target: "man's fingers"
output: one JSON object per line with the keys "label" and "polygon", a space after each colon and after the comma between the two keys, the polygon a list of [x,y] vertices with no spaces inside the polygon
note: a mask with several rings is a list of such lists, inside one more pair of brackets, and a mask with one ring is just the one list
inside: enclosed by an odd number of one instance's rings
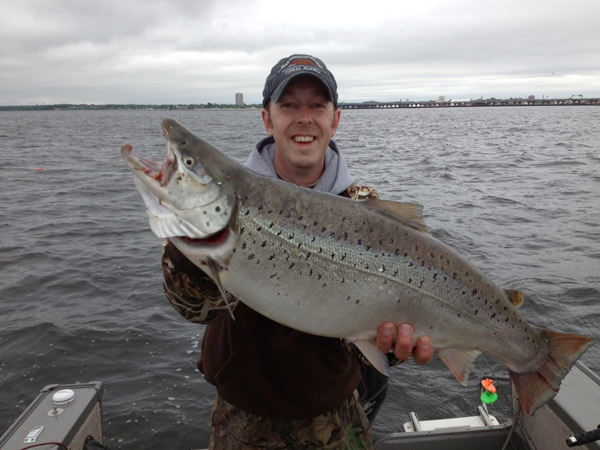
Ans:
{"label": "man's fingers", "polygon": [[390,322],[386,322],[379,327],[376,341],[376,345],[379,350],[384,353],[388,353],[392,347],[395,336],[395,325]]}

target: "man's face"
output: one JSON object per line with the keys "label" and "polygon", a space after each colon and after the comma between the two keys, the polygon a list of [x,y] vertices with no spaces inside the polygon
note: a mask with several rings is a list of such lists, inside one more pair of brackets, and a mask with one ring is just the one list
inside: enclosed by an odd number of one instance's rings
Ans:
{"label": "man's face", "polygon": [[275,140],[276,145],[275,166],[281,175],[293,179],[294,174],[300,172],[318,173],[320,177],[324,166],[324,155],[331,138],[335,135],[339,124],[341,110],[335,108],[328,96],[322,83],[313,77],[309,76],[299,76],[291,81],[277,103],[271,101],[267,110],[263,109],[262,115],[266,130]]}

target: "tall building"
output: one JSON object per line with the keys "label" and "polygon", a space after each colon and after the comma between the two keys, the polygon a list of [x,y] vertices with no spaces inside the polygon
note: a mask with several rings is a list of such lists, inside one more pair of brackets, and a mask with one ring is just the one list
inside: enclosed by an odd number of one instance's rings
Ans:
{"label": "tall building", "polygon": [[236,106],[243,107],[244,105],[243,97],[243,93],[236,93],[235,96],[235,100]]}

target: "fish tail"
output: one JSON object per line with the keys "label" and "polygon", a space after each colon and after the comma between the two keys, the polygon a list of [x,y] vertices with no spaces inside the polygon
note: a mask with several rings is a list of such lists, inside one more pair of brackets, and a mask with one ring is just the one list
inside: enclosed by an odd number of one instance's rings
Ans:
{"label": "fish tail", "polygon": [[543,330],[548,343],[548,354],[538,367],[536,371],[521,373],[510,371],[510,377],[522,406],[527,414],[532,413],[556,395],[562,380],[576,361],[593,342],[590,338],[581,335],[561,333],[547,330]]}

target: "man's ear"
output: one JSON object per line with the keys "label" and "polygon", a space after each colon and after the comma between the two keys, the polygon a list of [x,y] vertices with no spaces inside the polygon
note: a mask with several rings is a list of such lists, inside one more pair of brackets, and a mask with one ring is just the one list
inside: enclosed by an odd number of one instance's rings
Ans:
{"label": "man's ear", "polygon": [[342,109],[338,108],[334,111],[334,117],[332,125],[332,129],[331,136],[329,137],[333,138],[339,126],[341,114],[341,110]]}
{"label": "man's ear", "polygon": [[273,136],[273,130],[272,123],[270,117],[269,112],[267,109],[263,108],[261,114],[262,112],[262,117],[265,128],[269,136]]}

